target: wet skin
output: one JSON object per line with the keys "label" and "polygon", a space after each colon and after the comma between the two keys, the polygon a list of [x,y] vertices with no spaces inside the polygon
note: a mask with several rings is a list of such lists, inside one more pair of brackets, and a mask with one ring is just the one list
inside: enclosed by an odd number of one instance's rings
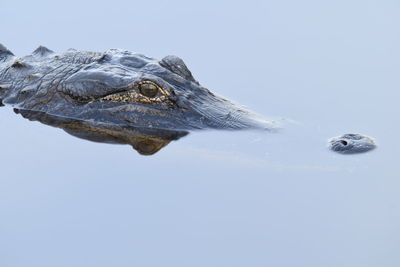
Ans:
{"label": "wet skin", "polygon": [[[202,86],[194,77],[181,58],[174,56],[168,56],[160,60],[153,59],[138,53],[123,50],[113,49],[103,52],[94,52],[71,50],[58,54],[44,47],[39,47],[30,55],[18,58],[0,43],[0,105],[11,105],[26,118],[64,129],[70,134],[93,141],[131,144],[140,154],[153,154],[171,141],[186,135],[190,130],[211,129],[239,130],[252,129],[273,130],[277,128],[276,122],[264,118],[241,107],[222,97],[218,96]],[[356,134],[349,134],[329,140],[329,149],[344,154],[362,153],[374,149],[376,145],[372,138]]]}
{"label": "wet skin", "polygon": [[101,53],[71,50],[61,54],[57,54],[46,48],[40,47],[30,55],[18,58],[3,46],[0,46],[0,98],[3,103],[20,109],[29,110],[80,120],[88,120],[122,126],[144,127],[173,130],[216,129],[272,129],[276,126],[273,121],[267,120],[234,104],[230,101],[213,93],[202,86],[195,80],[183,61],[175,56],[168,56],[160,60],[153,59],[140,54],[128,51],[113,49]]}
{"label": "wet skin", "polygon": [[376,142],[371,138],[367,136],[359,134],[344,134],[344,135],[330,139],[329,142],[329,148],[334,151],[343,154],[353,154],[367,152],[376,148]]}

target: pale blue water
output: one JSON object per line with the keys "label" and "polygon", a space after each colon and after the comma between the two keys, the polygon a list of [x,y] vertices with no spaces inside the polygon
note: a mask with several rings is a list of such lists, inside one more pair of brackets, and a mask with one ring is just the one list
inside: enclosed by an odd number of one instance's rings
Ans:
{"label": "pale blue water", "polygon": [[[400,3],[396,1],[247,1],[243,3],[205,1],[194,3],[183,1],[129,1],[97,2],[69,1],[59,2],[36,1],[27,3],[1,2],[1,42],[18,55],[28,54],[41,44],[59,52],[71,48],[100,51],[112,48],[124,48],[159,58],[173,53],[183,58],[197,79],[209,89],[268,117],[287,119],[278,133],[213,131],[194,133],[169,145],[153,156],[140,156],[131,147],[93,143],[70,136],[61,130],[26,120],[7,107],[0,108],[0,141],[2,152],[0,156],[0,267],[125,266],[253,266],[400,267],[400,180],[398,157],[400,63]],[[348,132],[362,133],[376,138],[380,147],[370,153],[348,156],[333,153],[326,149],[326,139]]]}

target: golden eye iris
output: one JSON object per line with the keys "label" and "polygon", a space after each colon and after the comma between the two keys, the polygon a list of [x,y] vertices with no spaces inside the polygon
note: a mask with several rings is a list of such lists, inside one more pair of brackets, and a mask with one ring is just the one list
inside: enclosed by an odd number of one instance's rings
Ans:
{"label": "golden eye iris", "polygon": [[148,97],[152,98],[156,96],[159,90],[158,86],[151,82],[147,82],[139,84],[139,90],[141,94],[147,97]]}

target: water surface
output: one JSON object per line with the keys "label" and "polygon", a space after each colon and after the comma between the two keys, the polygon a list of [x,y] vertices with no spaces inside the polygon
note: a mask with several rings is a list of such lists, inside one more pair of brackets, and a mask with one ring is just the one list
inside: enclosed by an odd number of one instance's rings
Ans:
{"label": "water surface", "polygon": [[[169,54],[181,55],[197,79],[209,89],[268,117],[283,119],[282,129],[275,133],[256,131],[197,131],[171,143],[152,156],[142,156],[128,145],[98,144],[68,135],[62,130],[24,119],[9,107],[0,108],[1,175],[0,180],[0,265],[9,267],[40,266],[343,266],[399,266],[400,230],[400,178],[398,164],[398,113],[400,60],[399,5],[396,1],[338,1],[331,3],[312,1],[247,1],[243,4],[222,1],[192,3],[180,1],[124,2],[59,2],[38,1],[21,5],[9,2],[1,5],[2,42],[17,55],[27,55],[41,43],[58,52],[71,47],[99,51],[117,47],[140,52],[159,58]],[[355,132],[375,137],[379,148],[369,153],[348,156],[334,153],[326,149],[329,137]]]}

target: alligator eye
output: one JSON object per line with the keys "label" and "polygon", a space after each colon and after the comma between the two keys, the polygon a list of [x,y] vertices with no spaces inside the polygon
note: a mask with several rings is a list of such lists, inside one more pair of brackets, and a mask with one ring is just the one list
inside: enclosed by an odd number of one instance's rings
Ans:
{"label": "alligator eye", "polygon": [[152,98],[156,96],[158,92],[159,89],[158,88],[154,83],[147,82],[139,84],[139,90],[142,95]]}
{"label": "alligator eye", "polygon": [[345,146],[349,143],[348,142],[344,140],[341,140],[340,143]]}

